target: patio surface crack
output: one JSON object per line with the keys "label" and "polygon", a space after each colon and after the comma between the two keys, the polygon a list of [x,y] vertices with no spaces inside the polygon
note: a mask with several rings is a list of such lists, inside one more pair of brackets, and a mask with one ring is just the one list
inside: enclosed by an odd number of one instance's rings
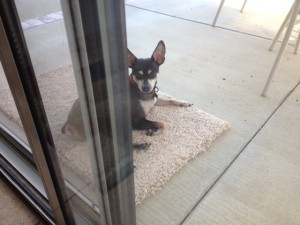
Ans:
{"label": "patio surface crack", "polygon": [[244,146],[241,150],[228,165],[224,170],[211,185],[200,199],[194,205],[191,209],[190,211],[183,219],[179,224],[182,225],[195,209],[201,202],[209,193],[212,189],[219,181],[222,177],[234,163],[244,151],[247,147],[259,133],[265,126],[273,116],[278,110],[286,101],[295,90],[297,88],[300,86],[300,81],[298,81],[298,82],[287,94],[266,120],[258,129],[250,139]]}
{"label": "patio surface crack", "polygon": [[[143,8],[141,7],[128,4],[125,4],[125,6],[142,10],[149,12],[155,13],[161,15],[171,17],[173,18],[182,20],[199,24],[212,27],[212,24],[199,21],[185,18],[174,15],[169,14],[161,12],[156,11],[154,10]],[[272,41],[274,39],[266,37],[253,34],[245,32],[232,29],[224,27],[219,26],[215,26],[214,28],[218,28],[220,29],[229,31],[241,34],[266,40],[270,40]]]}

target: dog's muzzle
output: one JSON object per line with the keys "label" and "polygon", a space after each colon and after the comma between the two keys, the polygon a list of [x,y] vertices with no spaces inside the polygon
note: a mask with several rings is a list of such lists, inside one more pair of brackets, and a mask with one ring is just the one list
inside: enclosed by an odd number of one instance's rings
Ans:
{"label": "dog's muzzle", "polygon": [[151,86],[148,81],[149,80],[144,80],[144,81],[141,88],[143,89],[141,90],[145,93],[149,93],[153,91],[152,90]]}

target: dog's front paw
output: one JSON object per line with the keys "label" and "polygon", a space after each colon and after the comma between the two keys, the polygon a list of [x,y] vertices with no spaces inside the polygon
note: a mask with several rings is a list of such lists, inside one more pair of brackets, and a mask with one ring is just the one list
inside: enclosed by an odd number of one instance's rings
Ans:
{"label": "dog's front paw", "polygon": [[144,151],[148,150],[150,148],[151,144],[152,143],[145,143],[141,144],[133,144],[133,148],[139,151],[143,150]]}
{"label": "dog's front paw", "polygon": [[183,107],[190,107],[194,104],[187,102],[182,102],[180,106]]}
{"label": "dog's front paw", "polygon": [[151,136],[156,132],[157,132],[158,129],[157,128],[154,128],[146,130],[146,134],[147,136]]}

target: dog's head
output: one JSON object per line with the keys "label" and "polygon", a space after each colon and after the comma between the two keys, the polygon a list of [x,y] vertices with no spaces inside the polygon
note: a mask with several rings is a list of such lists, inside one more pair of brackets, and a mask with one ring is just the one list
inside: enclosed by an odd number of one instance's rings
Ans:
{"label": "dog's head", "polygon": [[164,42],[160,41],[154,51],[151,57],[152,58],[142,59],[137,59],[135,55],[128,50],[128,67],[132,69],[132,73],[130,75],[137,86],[141,92],[147,93],[151,93],[154,89],[156,85],[158,79],[159,71],[159,66],[163,63],[165,59],[165,55],[166,51]]}

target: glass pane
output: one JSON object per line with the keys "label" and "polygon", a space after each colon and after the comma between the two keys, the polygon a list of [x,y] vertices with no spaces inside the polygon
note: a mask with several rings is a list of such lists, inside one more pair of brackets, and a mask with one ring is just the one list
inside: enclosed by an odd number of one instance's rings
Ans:
{"label": "glass pane", "polygon": [[17,141],[24,143],[26,146],[25,150],[31,153],[31,151],[28,145],[28,141],[24,132],[24,131],[18,112],[10,90],[7,81],[5,74],[3,70],[2,64],[0,64],[0,122],[5,130],[6,128],[8,133],[8,134],[14,138]]}
{"label": "glass pane", "polygon": [[[36,77],[49,124],[57,153],[58,158],[64,178],[68,193],[73,209],[73,213],[77,224],[83,224],[84,221],[90,221],[87,223],[99,224],[100,207],[98,202],[100,194],[96,191],[94,181],[89,149],[87,143],[84,139],[93,139],[85,134],[77,90],[81,88],[76,84],[75,71],[78,66],[72,64],[63,13],[61,8],[60,1],[28,1],[25,5],[23,1],[17,1],[16,4],[20,18],[26,42]],[[74,131],[72,125],[80,128],[80,130]],[[75,58],[79,56],[74,55]]]}
{"label": "glass pane", "polygon": [[[120,143],[113,143],[114,137],[102,135],[100,141],[99,134],[98,121],[102,119],[103,129],[109,128],[115,132],[115,127],[111,128],[110,121],[99,117],[100,113],[94,113],[103,108],[106,114],[110,113],[108,101],[102,99],[95,104],[93,100],[100,97],[101,90],[96,90],[94,84],[99,73],[94,71],[104,70],[103,64],[94,66],[100,61],[96,56],[94,49],[101,48],[98,43],[90,42],[92,35],[99,35],[99,27],[92,26],[86,26],[77,37],[72,36],[72,29],[65,26],[71,18],[66,18],[58,1],[43,1],[32,4],[22,4],[22,2],[16,2],[17,8],[20,15],[22,27],[34,71],[54,143],[59,162],[69,197],[67,201],[71,203],[75,219],[78,225],[86,221],[93,224],[103,224],[106,219],[110,220],[112,212],[111,205],[115,205],[118,212],[119,206],[118,202],[119,192],[126,183],[123,177],[131,176],[130,181],[134,180],[132,175],[133,167],[129,157],[117,153],[101,152],[103,146],[110,150]],[[70,38],[80,42],[82,38],[87,47],[81,46],[77,47],[69,46]],[[124,161],[121,165],[111,166],[110,163],[115,163],[115,158],[111,157],[114,153]],[[74,17],[84,24],[84,18],[80,18],[80,13]],[[106,85],[105,78],[101,77],[100,83]],[[127,68],[123,68],[121,74],[127,74]],[[104,173],[110,173],[110,177],[106,179]],[[115,133],[123,132],[124,126]],[[116,219],[123,220],[123,217],[118,215]],[[108,203],[110,198],[117,202]],[[94,81],[85,80],[87,76]],[[127,173],[128,164],[131,172]],[[126,169],[120,172],[119,167]],[[94,10],[95,18],[98,12]],[[128,131],[126,137],[131,135]],[[124,196],[125,202],[128,196]],[[71,33],[66,34],[66,30]],[[97,30],[94,34],[93,29]],[[127,218],[126,213],[122,212]]]}
{"label": "glass pane", "polygon": [[[4,179],[13,185],[19,193],[21,195],[26,199],[37,209],[44,212],[43,217],[48,220],[52,220],[53,216],[44,187],[42,180],[36,168],[35,161],[24,130],[24,127],[20,119],[18,111],[4,72],[2,65],[0,63],[0,127],[1,131],[0,138],[1,173]],[[6,74],[9,76],[13,74]]]}

